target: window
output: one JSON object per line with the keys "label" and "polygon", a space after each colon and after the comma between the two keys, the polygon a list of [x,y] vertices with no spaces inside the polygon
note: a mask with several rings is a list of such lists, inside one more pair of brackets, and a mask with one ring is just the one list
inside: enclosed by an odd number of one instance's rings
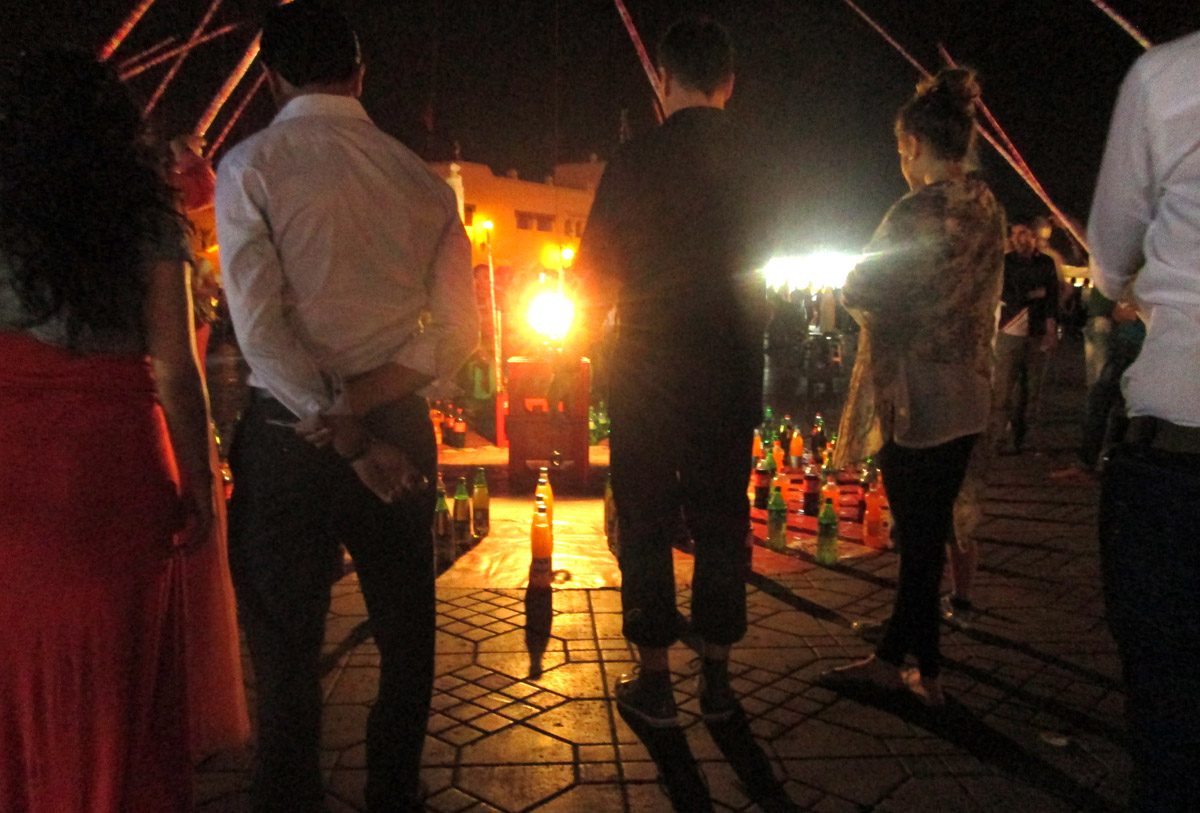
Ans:
{"label": "window", "polygon": [[536,214],[537,231],[548,232],[553,230],[555,219],[553,215]]}
{"label": "window", "polygon": [[573,221],[569,219],[564,221],[564,236],[573,236]]}
{"label": "window", "polygon": [[472,226],[476,208],[475,204],[464,204],[463,221],[465,226]]}
{"label": "window", "polygon": [[553,230],[555,221],[555,216],[548,214],[516,211],[517,225],[518,229],[529,230],[535,229],[544,232],[548,232]]}
{"label": "window", "polygon": [[526,212],[516,211],[516,216],[517,228],[523,230],[530,230],[534,228],[535,216]]}

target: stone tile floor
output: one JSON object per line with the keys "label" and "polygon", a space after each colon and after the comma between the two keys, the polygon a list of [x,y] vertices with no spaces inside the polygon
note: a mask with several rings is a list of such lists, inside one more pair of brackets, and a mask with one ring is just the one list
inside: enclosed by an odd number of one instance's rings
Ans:
{"label": "stone tile floor", "polygon": [[[895,554],[884,552],[855,557],[834,568],[821,568],[802,558],[786,569],[759,568],[749,582],[750,633],[734,651],[733,667],[753,737],[737,741],[699,721],[691,649],[681,645],[673,653],[684,739],[694,756],[718,810],[759,810],[751,798],[745,764],[761,752],[795,804],[818,813],[948,811],[1098,811],[1119,809],[1129,786],[1118,660],[1104,623],[1095,535],[1095,483],[1063,485],[1044,476],[1073,445],[1080,391],[1065,374],[1050,399],[1033,453],[998,459],[991,476],[976,600],[983,613],[968,630],[942,629],[948,706],[932,712],[912,700],[838,694],[814,684],[820,671],[869,653],[872,647],[851,628],[853,621],[886,617],[898,572]],[[429,810],[444,813],[495,811],[663,811],[672,809],[651,753],[662,758],[663,742],[640,738],[615,710],[610,686],[634,659],[621,634],[619,593],[612,589],[559,589],[546,593],[507,587],[438,587],[437,677],[424,758]],[[377,680],[378,652],[362,626],[366,613],[352,573],[336,584],[328,629],[323,752],[332,812],[363,810],[364,724]],[[196,800],[204,813],[246,810],[249,751],[215,756],[200,766]],[[575,506],[596,520],[576,529],[601,544],[598,501]],[[682,587],[678,599],[685,615],[690,591]]]}

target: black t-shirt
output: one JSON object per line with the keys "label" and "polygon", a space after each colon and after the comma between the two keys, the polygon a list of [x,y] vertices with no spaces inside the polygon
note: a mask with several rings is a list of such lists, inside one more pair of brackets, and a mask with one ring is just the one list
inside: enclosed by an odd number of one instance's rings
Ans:
{"label": "black t-shirt", "polygon": [[[1029,308],[1029,336],[1036,337],[1045,335],[1047,318],[1057,318],[1058,300],[1058,277],[1054,260],[1046,254],[1036,253],[1027,259],[1014,252],[1009,252],[1005,257],[1000,324],[1002,328],[1018,316],[1023,309]],[[1044,288],[1045,296],[1029,300],[1029,294],[1038,288]]]}
{"label": "black t-shirt", "polygon": [[648,409],[701,424],[743,429],[761,421],[763,338],[766,317],[765,286],[757,270],[765,263],[768,246],[762,187],[751,170],[752,153],[724,111],[704,106],[677,111],[660,127],[625,145],[609,164],[599,186],[580,252],[597,274],[613,277],[620,285],[617,304],[618,330],[612,361],[610,398],[614,419],[629,409]]}

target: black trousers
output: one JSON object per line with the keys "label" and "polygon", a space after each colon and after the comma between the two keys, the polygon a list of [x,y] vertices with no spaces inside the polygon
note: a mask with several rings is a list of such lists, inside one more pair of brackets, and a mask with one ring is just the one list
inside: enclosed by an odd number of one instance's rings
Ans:
{"label": "black trousers", "polygon": [[1108,622],[1121,657],[1126,688],[1126,712],[1133,769],[1130,810],[1140,813],[1178,813],[1200,810],[1200,633],[1200,485],[1200,455],[1162,451],[1137,442],[1116,446],[1104,471],[1099,512],[1099,541]]}
{"label": "black trousers", "polygon": [[[288,428],[269,423],[295,419],[279,402],[258,400],[251,404],[240,424],[230,459],[235,487],[230,509],[230,562],[242,625],[249,645],[256,685],[258,732],[253,798],[255,811],[324,811],[324,793],[318,757],[322,703],[319,666],[333,571],[341,542],[353,556],[381,662],[379,692],[367,721],[367,804],[370,811],[419,810],[415,797],[432,687],[435,628],[434,562],[431,529],[435,495],[429,490],[388,506],[373,495],[335,452],[314,448]],[[389,432],[431,483],[436,477],[436,449],[425,400],[413,397],[393,410]]]}
{"label": "black trousers", "polygon": [[945,562],[945,546],[952,533],[954,502],[962,484],[972,449],[979,435],[968,435],[931,448],[908,448],[889,441],[879,453],[880,465],[896,530],[900,561],[899,585],[892,616],[875,655],[883,660],[900,666],[909,652],[916,657],[920,673],[927,678],[936,677],[940,672],[938,592]]}
{"label": "black trousers", "polygon": [[692,587],[691,628],[707,642],[727,646],[743,638],[747,627],[745,580],[749,564],[747,537],[749,532],[748,459],[753,430],[730,430],[718,424],[687,427],[678,415],[649,409],[614,414],[610,443],[613,494],[618,513],[625,638],[643,647],[668,647],[678,639],[672,544],[678,536],[680,512],[694,542],[695,566]]}

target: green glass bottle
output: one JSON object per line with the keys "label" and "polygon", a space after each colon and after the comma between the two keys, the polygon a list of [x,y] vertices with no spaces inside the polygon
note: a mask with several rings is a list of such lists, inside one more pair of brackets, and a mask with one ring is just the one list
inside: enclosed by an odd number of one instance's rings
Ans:
{"label": "green glass bottle", "polygon": [[455,546],[460,553],[468,550],[472,542],[471,531],[471,514],[470,501],[465,477],[460,477],[456,489],[452,514],[453,520],[453,534]]}
{"label": "green glass bottle", "polygon": [[837,563],[838,516],[831,499],[827,499],[818,518],[818,530],[816,554],[816,562],[821,565],[831,566]]}
{"label": "green glass bottle", "polygon": [[786,551],[786,531],[787,507],[780,488],[776,486],[772,492],[768,506],[767,515],[767,546],[771,549],[777,551]]}
{"label": "green glass bottle", "polygon": [[485,472],[483,468],[479,467],[476,472],[471,497],[473,526],[475,539],[482,539],[490,533],[490,495]]}

